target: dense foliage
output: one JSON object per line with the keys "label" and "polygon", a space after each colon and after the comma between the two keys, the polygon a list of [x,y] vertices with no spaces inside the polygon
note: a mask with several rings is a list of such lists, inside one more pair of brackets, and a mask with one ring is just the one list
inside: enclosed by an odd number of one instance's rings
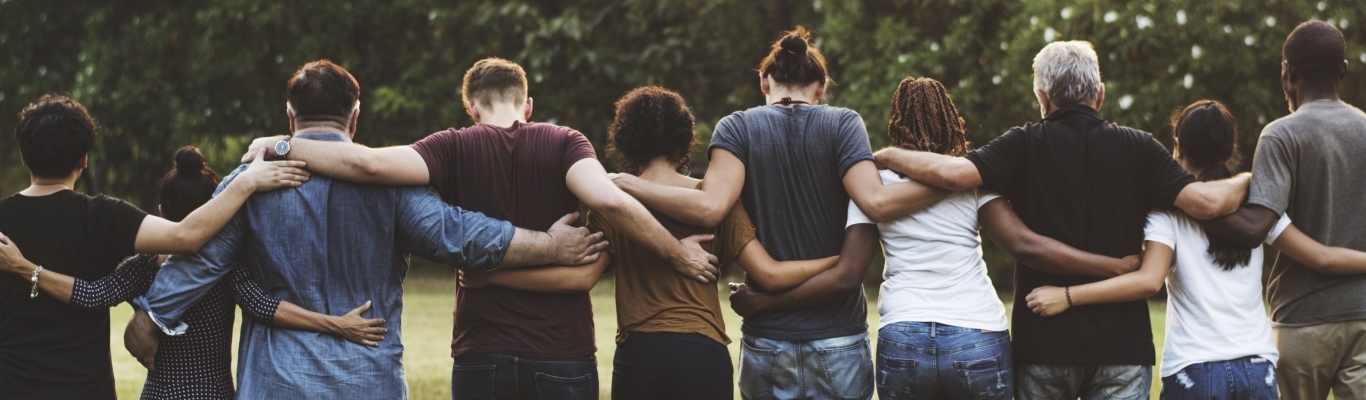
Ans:
{"label": "dense foliage", "polygon": [[[531,77],[536,119],[578,127],[602,150],[614,100],[632,87],[656,83],[682,92],[696,112],[704,144],[716,120],[733,111],[761,104],[754,67],[778,31],[800,23],[816,31],[817,44],[832,62],[831,104],[855,109],[865,117],[874,147],[884,146],[889,98],[897,82],[905,76],[930,76],[945,82],[967,121],[972,142],[983,144],[1009,127],[1040,118],[1031,91],[1030,63],[1035,52],[1052,40],[1085,39],[1096,44],[1108,93],[1103,115],[1114,121],[1147,130],[1169,142],[1167,119],[1173,110],[1203,97],[1225,101],[1239,118],[1243,135],[1241,156],[1248,161],[1262,125],[1288,113],[1278,83],[1280,44],[1298,22],[1316,17],[1337,24],[1347,36],[1353,71],[1341,90],[1347,102],[1366,105],[1366,80],[1355,63],[1366,63],[1366,9],[1354,0],[1115,1],[907,0],[860,1],[720,0],[447,1],[417,0],[314,2],[273,0],[155,1],[0,0],[0,125],[11,130],[18,110],[44,92],[67,93],[88,105],[104,127],[82,189],[124,197],[142,206],[154,205],[154,180],[169,169],[173,149],[191,143],[202,146],[219,172],[229,170],[252,136],[286,133],[282,87],[291,72],[304,62],[327,57],[353,71],[363,87],[359,142],[377,145],[408,143],[436,130],[471,123],[460,105],[459,82],[464,69],[480,58],[497,55],[524,64]],[[11,134],[0,135],[0,191],[7,196],[28,184]],[[706,158],[699,147],[695,162],[703,168]]]}

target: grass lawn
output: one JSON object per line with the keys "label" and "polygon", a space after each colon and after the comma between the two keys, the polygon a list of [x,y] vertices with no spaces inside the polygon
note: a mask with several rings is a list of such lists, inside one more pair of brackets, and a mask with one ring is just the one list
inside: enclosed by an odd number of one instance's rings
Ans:
{"label": "grass lawn", "polygon": [[[403,331],[406,348],[404,362],[411,399],[450,399],[449,383],[451,362],[449,355],[449,343],[451,335],[454,278],[451,273],[416,268],[406,281],[405,292],[405,312],[403,316]],[[616,323],[615,318],[614,283],[613,279],[603,279],[592,292],[594,307],[598,350],[597,355],[602,398],[610,398],[612,354],[615,348],[614,338]],[[111,310],[112,327],[110,337],[113,350],[113,360],[119,399],[138,399],[146,371],[122,347],[122,331],[132,313],[131,308],[125,304]],[[722,298],[728,333],[734,341],[729,347],[734,363],[738,366],[740,318],[728,309],[724,293]],[[1154,301],[1150,306],[1156,349],[1160,352],[1163,341],[1165,305]],[[871,299],[869,320],[873,343],[876,343],[876,299]],[[1155,377],[1151,399],[1157,399],[1159,384]],[[876,287],[870,287],[875,295]]]}

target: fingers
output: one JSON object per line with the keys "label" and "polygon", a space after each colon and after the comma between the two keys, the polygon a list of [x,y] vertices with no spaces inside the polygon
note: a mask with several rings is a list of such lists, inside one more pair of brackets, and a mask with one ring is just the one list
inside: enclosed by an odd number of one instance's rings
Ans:
{"label": "fingers", "polygon": [[739,284],[734,282],[730,282],[729,281],[728,286],[733,294],[734,293],[739,290],[739,289],[742,284]]}
{"label": "fingers", "polygon": [[155,370],[154,356],[151,355],[140,358],[138,361],[150,372]]}
{"label": "fingers", "polygon": [[591,245],[587,249],[587,254],[592,255],[597,255],[602,252],[605,251],[610,244],[608,241],[603,240]]}
{"label": "fingers", "polygon": [[580,212],[572,212],[574,213],[567,214],[559,219],[555,224],[571,225],[578,220]]}
{"label": "fingers", "polygon": [[704,242],[713,240],[715,236],[711,234],[699,234],[697,235],[693,235],[686,238],[684,240],[695,242]]}
{"label": "fingers", "polygon": [[253,163],[258,162],[264,160],[265,150],[266,149],[262,148],[257,150],[252,160]]}
{"label": "fingers", "polygon": [[377,318],[373,319],[369,319],[364,321],[364,325],[372,328],[368,329],[379,329],[379,333],[387,332],[387,328],[383,328],[383,324],[387,321],[383,318]]}
{"label": "fingers", "polygon": [[347,313],[346,315],[353,315],[358,316],[366,311],[370,309],[372,302],[368,300],[365,303]]}
{"label": "fingers", "polygon": [[[587,239],[591,242],[597,242],[604,241],[605,236],[604,232],[598,232],[587,235]],[[587,228],[577,228],[580,229],[587,231]]]}
{"label": "fingers", "polygon": [[717,271],[717,270],[713,265],[719,264],[719,258],[716,256],[712,254],[707,254],[708,265],[711,270]]}

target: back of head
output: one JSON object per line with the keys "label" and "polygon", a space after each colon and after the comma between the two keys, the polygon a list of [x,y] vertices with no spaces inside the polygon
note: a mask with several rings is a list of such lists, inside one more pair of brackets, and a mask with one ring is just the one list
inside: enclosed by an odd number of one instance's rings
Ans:
{"label": "back of head", "polygon": [[[1178,140],[1180,154],[1199,181],[1213,181],[1227,178],[1233,175],[1227,163],[1235,153],[1238,133],[1235,119],[1225,106],[1214,100],[1200,100],[1188,106],[1172,118],[1173,136]],[[1217,236],[1209,236],[1210,245],[1207,251],[1224,270],[1231,270],[1240,265],[1246,265],[1250,260],[1252,249]]]}
{"label": "back of head", "polygon": [[204,155],[195,146],[186,146],[178,149],[174,156],[174,169],[166,174],[160,182],[159,193],[159,202],[163,219],[180,222],[193,211],[209,201],[218,184],[217,175],[206,164]]}
{"label": "back of head", "polygon": [[491,108],[494,103],[510,103],[517,105],[524,103],[527,97],[528,84],[525,72],[521,66],[511,61],[495,57],[491,57],[476,62],[465,74],[462,83],[462,99],[468,108],[477,104],[482,107]]}
{"label": "back of head", "polygon": [[781,38],[772,44],[770,53],[762,60],[758,68],[763,78],[772,77],[777,84],[792,87],[805,87],[812,84],[826,84],[828,80],[828,74],[825,59],[820,51],[809,45],[810,34],[803,26],[799,26],[791,31],[784,32]]}
{"label": "back of head", "polygon": [[350,124],[352,115],[359,105],[360,89],[358,82],[349,72],[340,66],[326,59],[308,63],[302,66],[287,83],[287,101],[293,113],[296,126],[322,123],[346,126]]}
{"label": "back of head", "polygon": [[1346,55],[1344,35],[1336,27],[1323,21],[1313,20],[1302,23],[1296,27],[1287,38],[1283,46],[1283,61],[1295,69],[1296,76],[1316,83],[1335,83],[1341,75]]}
{"label": "back of head", "polygon": [[916,79],[909,77],[902,80],[893,96],[888,132],[892,145],[906,149],[931,152],[953,156],[960,156],[966,153],[968,145],[965,135],[964,123],[944,86],[936,80],[929,78]]}
{"label": "back of head", "polygon": [[1092,105],[1098,100],[1102,85],[1097,54],[1090,42],[1083,41],[1051,42],[1037,54],[1033,62],[1034,77],[1033,86],[1035,90],[1043,92],[1055,106],[1059,107],[1076,104]]}
{"label": "back of head", "polygon": [[678,173],[687,173],[690,160],[690,151],[695,142],[694,130],[695,124],[694,116],[679,94],[661,87],[652,86],[638,88],[629,92],[616,102],[615,118],[609,130],[609,148],[620,156],[619,166],[624,172],[637,175],[655,158],[664,157],[675,164]]}
{"label": "back of head", "polygon": [[49,94],[43,96],[23,109],[19,114],[19,120],[15,132],[21,156],[33,176],[43,178],[64,178],[69,176],[80,166],[83,159],[93,147],[97,133],[97,123],[89,114],[85,107],[78,102],[65,96]]}

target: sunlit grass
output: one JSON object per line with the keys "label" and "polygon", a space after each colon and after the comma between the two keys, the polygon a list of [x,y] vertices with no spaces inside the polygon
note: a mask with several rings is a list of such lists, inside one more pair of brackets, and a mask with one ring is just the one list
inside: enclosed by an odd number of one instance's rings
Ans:
{"label": "sunlit grass", "polygon": [[[410,398],[417,400],[451,398],[449,385],[451,361],[449,355],[454,294],[453,276],[447,271],[421,269],[408,277],[405,286],[405,311],[403,317],[403,332],[405,347],[404,366],[409,385]],[[597,356],[602,398],[610,398],[612,358],[615,349],[616,305],[613,297],[614,280],[607,278],[600,282],[592,292],[598,351]],[[133,310],[125,304],[112,310],[111,340],[118,394],[120,399],[135,399],[139,395],[146,372],[122,347],[122,331]],[[722,304],[726,309],[726,325],[728,333],[734,341],[729,347],[734,365],[738,366],[740,318],[728,309],[728,303],[723,292]],[[1150,302],[1150,314],[1154,328],[1155,348],[1159,355],[1162,347],[1165,305],[1159,302]],[[872,342],[876,344],[876,300],[870,296],[869,321]],[[1155,376],[1151,398],[1157,399],[1161,381]],[[870,294],[876,295],[876,287],[869,286]]]}

